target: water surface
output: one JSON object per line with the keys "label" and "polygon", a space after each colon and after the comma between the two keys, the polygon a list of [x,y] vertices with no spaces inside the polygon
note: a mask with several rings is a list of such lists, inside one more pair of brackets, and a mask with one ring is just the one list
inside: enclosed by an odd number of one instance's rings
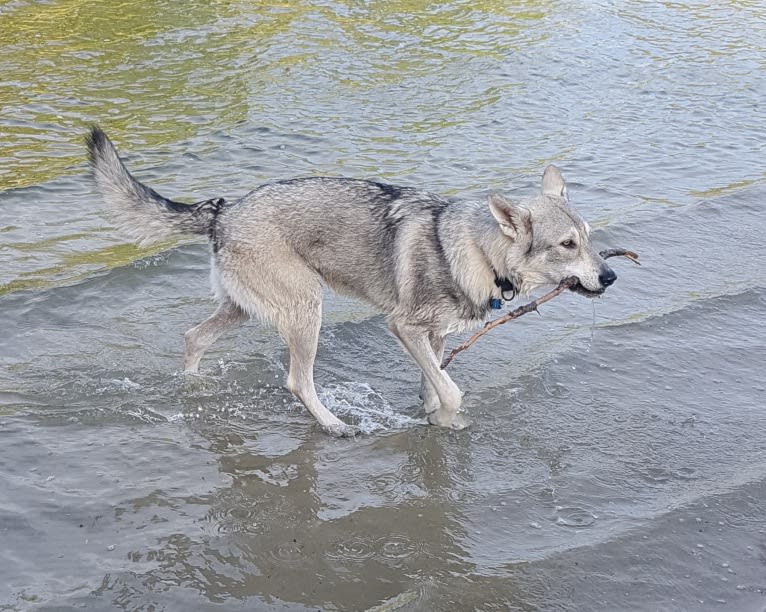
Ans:
{"label": "water surface", "polygon": [[[278,610],[763,610],[766,605],[766,367],[764,172],[766,12],[759,3],[527,2],[189,2],[127,0],[118,6],[66,0],[43,3],[0,1],[0,366],[0,609]],[[81,136],[92,121],[108,130],[137,176],[172,197],[191,201],[213,196],[238,197],[264,181],[304,174],[375,178],[469,199],[492,191],[531,195],[547,162],[562,167],[573,203],[591,222],[598,245],[632,247],[645,265],[614,261],[620,281],[599,301],[564,295],[532,315],[494,331],[450,365],[474,424],[467,432],[447,432],[423,426],[414,368],[387,332],[382,317],[355,301],[328,295],[316,371],[321,396],[330,409],[367,432],[353,441],[329,439],[284,389],[286,352],[274,333],[252,322],[214,346],[203,362],[204,378],[189,382],[180,375],[183,331],[210,314],[206,245],[179,241],[139,250],[114,233],[87,178]]]}

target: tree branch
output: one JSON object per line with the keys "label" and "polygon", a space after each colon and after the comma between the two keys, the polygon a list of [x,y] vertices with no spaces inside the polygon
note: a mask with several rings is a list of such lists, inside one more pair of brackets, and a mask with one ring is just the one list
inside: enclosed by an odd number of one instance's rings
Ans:
{"label": "tree branch", "polygon": [[[539,306],[554,298],[567,289],[573,288],[580,284],[579,278],[572,276],[562,280],[556,288],[533,301],[523,305],[494,320],[488,322],[479,330],[462,343],[453,349],[441,365],[441,369],[445,369],[458,354],[468,348],[482,336],[494,328],[500,325],[533,311],[537,311]],[[610,257],[621,256],[625,257],[639,265],[638,256],[635,252],[623,249],[615,248],[601,251],[600,256],[605,259]]]}

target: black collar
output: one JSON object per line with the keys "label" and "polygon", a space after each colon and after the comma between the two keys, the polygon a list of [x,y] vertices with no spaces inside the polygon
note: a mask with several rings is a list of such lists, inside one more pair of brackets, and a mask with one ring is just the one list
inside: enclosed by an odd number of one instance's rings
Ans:
{"label": "black collar", "polygon": [[[515,287],[513,283],[510,279],[504,277],[500,277],[495,270],[495,285],[499,288],[501,292],[501,296],[503,300],[510,301],[514,299],[517,292]],[[510,297],[506,297],[506,293],[510,293]]]}

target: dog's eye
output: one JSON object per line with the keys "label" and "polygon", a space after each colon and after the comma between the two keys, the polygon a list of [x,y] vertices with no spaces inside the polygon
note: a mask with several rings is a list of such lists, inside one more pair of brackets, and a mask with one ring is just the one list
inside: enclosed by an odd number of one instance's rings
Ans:
{"label": "dog's eye", "polygon": [[568,249],[572,249],[576,247],[576,246],[573,240],[569,239],[565,240],[566,241],[561,242],[561,246],[562,246]]}

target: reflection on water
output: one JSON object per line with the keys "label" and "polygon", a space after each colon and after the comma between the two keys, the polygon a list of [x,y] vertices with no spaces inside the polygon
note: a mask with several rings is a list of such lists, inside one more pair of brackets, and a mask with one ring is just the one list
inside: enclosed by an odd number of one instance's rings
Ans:
{"label": "reflection on water", "polygon": [[[317,124],[310,130],[311,110],[290,104],[290,100],[312,95],[316,115],[339,98],[350,104],[349,113],[357,114],[374,98],[392,101],[415,97],[406,88],[411,84],[435,77],[452,57],[503,59],[503,52],[525,39],[525,25],[543,18],[544,10],[536,5],[513,7],[501,2],[437,4],[382,3],[366,6],[355,3],[247,3],[235,1],[178,3],[146,0],[123,2],[117,12],[113,6],[63,0],[41,9],[30,2],[7,8],[3,17],[5,78],[15,93],[1,98],[3,125],[12,137],[2,142],[3,187],[29,186],[76,169],[82,157],[81,136],[86,122],[99,120],[108,126],[117,139],[146,152],[167,144],[244,123],[253,115],[281,113],[280,121],[299,122],[302,134],[324,134]],[[499,84],[477,101],[474,92],[462,92],[459,81],[437,93],[442,103],[433,107],[433,98],[414,104],[412,115],[395,128],[422,134],[426,140],[462,121],[460,116],[497,102],[505,86]],[[396,137],[387,129],[371,135],[370,143],[398,153]]]}
{"label": "reflection on water", "polygon": [[[761,609],[764,604],[764,370],[763,159],[763,8],[756,3],[448,2],[124,2],[116,6],[71,0],[0,2],[0,309],[3,321],[0,360],[0,607],[58,609],[456,610]],[[203,376],[190,381],[179,375],[182,333],[210,313],[205,246],[171,242],[140,250],[114,234],[85,175],[81,134],[96,120],[111,133],[139,177],[171,196],[191,201],[213,196],[238,197],[263,181],[313,173],[376,177],[470,199],[493,189],[529,194],[549,161],[562,165],[575,205],[593,223],[596,243],[639,251],[644,267],[621,266],[619,282],[595,305],[573,295],[562,296],[531,317],[488,334],[453,366],[474,425],[466,432],[444,432],[423,426],[416,373],[377,315],[355,301],[329,296],[315,374],[324,403],[367,433],[353,441],[326,438],[284,388],[285,350],[273,332],[252,323],[217,344],[202,364]]]}

